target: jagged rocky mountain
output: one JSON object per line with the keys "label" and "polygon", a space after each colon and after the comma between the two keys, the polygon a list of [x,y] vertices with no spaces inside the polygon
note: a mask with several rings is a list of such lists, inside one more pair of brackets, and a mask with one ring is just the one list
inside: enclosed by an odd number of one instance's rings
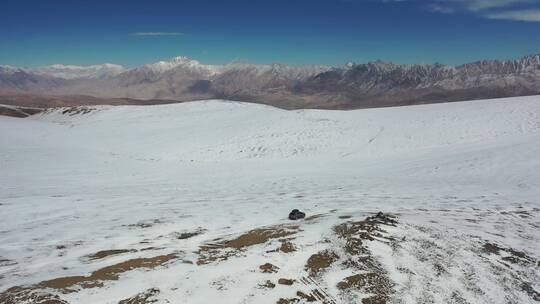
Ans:
{"label": "jagged rocky mountain", "polygon": [[402,105],[540,94],[540,54],[527,56],[517,60],[505,61],[482,61],[456,66],[436,64],[426,65],[401,65],[377,61],[364,64],[348,64],[342,67],[313,66],[290,66],[278,64],[262,65],[235,63],[224,65],[206,65],[185,57],[179,57],[131,69],[111,64],[83,67],[56,65],[31,69],[0,66],[0,93],[4,96],[0,103],[10,103],[14,96],[21,94],[32,94],[35,100],[39,96],[77,96],[78,103],[84,104],[85,96],[92,96],[92,104],[109,102],[115,98],[115,104],[135,100],[167,100],[171,102],[201,99],[218,98],[263,103],[289,109],[304,108],[321,108],[342,109]]}

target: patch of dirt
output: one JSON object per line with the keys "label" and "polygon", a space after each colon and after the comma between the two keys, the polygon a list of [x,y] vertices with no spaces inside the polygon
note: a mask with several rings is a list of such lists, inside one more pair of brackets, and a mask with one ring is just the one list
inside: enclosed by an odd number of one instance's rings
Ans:
{"label": "patch of dirt", "polygon": [[534,300],[540,302],[540,293],[534,289],[530,283],[524,282],[523,282],[521,286],[521,289],[525,292]]}
{"label": "patch of dirt", "polygon": [[[301,284],[302,283],[306,286],[310,287],[310,292],[317,300],[318,301],[323,304],[337,304],[338,302],[335,298],[326,292],[324,288],[320,287],[316,280],[312,277],[302,277],[300,280]],[[296,301],[299,301],[303,299],[297,298]]]}
{"label": "patch of dirt", "polygon": [[140,251],[158,250],[161,250],[166,248],[164,247],[144,247],[146,248],[141,248]]}
{"label": "patch of dirt", "polygon": [[278,281],[278,284],[285,285],[289,285],[289,286],[294,284],[295,280],[293,279],[280,278]]}
{"label": "patch of dirt", "polygon": [[224,245],[231,248],[240,249],[254,245],[266,243],[268,240],[273,239],[285,237],[294,234],[298,231],[298,226],[284,226],[280,227],[275,227],[255,229],[248,232],[242,235],[235,239],[225,242]]}
{"label": "patch of dirt", "polygon": [[[362,275],[358,274],[356,275],[350,276],[345,278],[340,282],[337,284],[337,288],[342,289],[348,289],[354,286],[359,285],[359,282],[362,282]],[[362,284],[360,285],[364,285],[366,284]]]}
{"label": "patch of dirt", "polygon": [[204,233],[205,230],[204,229],[200,229],[195,231],[189,232],[175,233],[175,238],[178,239],[188,239],[201,234]]}
{"label": "patch of dirt", "polygon": [[260,287],[263,288],[272,289],[276,287],[276,283],[275,285],[272,281],[268,280],[263,284],[259,284]]}
{"label": "patch of dirt", "polygon": [[386,304],[389,299],[389,292],[388,294],[389,286],[385,283],[387,283],[387,279],[374,273],[368,273],[362,275],[358,274],[346,278],[342,281],[337,284],[337,287],[342,290],[359,290],[365,293],[370,293],[374,295],[361,299],[361,303],[366,304]]}
{"label": "patch of dirt", "polygon": [[58,256],[64,256],[66,253],[68,248],[70,248],[82,245],[83,243],[83,241],[75,241],[65,244],[59,244],[54,246],[54,249],[58,250]]}
{"label": "patch of dirt", "polygon": [[144,268],[149,269],[153,269],[179,257],[175,254],[170,254],[168,255],[163,255],[150,258],[138,258],[129,260],[113,265],[102,268],[93,272],[88,276],[78,276],[64,277],[46,281],[39,283],[38,286],[60,290],[64,292],[70,292],[75,291],[71,288],[77,285],[84,288],[101,287],[103,286],[105,281],[117,280],[120,274],[131,270]]}
{"label": "patch of dirt", "polygon": [[362,300],[362,304],[386,304],[388,299],[386,297],[378,296],[370,296],[372,297],[363,298]]}
{"label": "patch of dirt", "polygon": [[365,242],[378,241],[388,243],[390,246],[397,241],[387,236],[387,232],[382,228],[385,226],[396,226],[398,222],[394,217],[380,212],[361,221],[343,223],[334,227],[334,231],[344,242],[344,250],[347,256],[343,264],[346,268],[362,271],[362,273],[353,275],[345,278],[337,284],[337,288],[342,292],[348,294],[355,294],[355,290],[372,295],[362,299],[362,303],[367,304],[375,304],[386,303],[393,291],[394,284],[390,280],[387,273],[382,266],[373,256]]}
{"label": "patch of dirt", "polygon": [[352,288],[370,293],[381,295],[382,294],[386,294],[386,290],[388,289],[387,279],[380,275],[376,273],[364,273],[362,274],[358,274],[347,277],[337,284],[336,287],[341,290],[350,289]]}
{"label": "patch of dirt", "polygon": [[59,296],[46,292],[39,290],[31,290],[21,287],[13,287],[4,292],[0,296],[0,303],[5,304],[18,304],[22,303],[43,304],[70,304],[66,301],[62,300]]}
{"label": "patch of dirt", "polygon": [[336,261],[339,259],[339,256],[332,251],[328,250],[325,250],[312,255],[308,260],[305,266],[305,268],[309,273],[310,276],[316,276],[329,267]]}
{"label": "patch of dirt", "polygon": [[363,241],[372,241],[376,238],[381,238],[391,240],[393,240],[384,235],[387,232],[380,227],[383,226],[396,226],[397,222],[394,217],[379,212],[376,216],[367,217],[365,220],[354,222],[347,222],[334,227],[334,231],[338,236],[340,238],[346,240],[345,251],[349,254],[354,255],[369,254],[369,250],[363,245]]}
{"label": "patch of dirt", "polygon": [[290,242],[286,240],[284,240],[281,242],[281,246],[279,248],[280,251],[285,253],[289,253],[294,252],[296,251],[296,247]]}
{"label": "patch of dirt", "polygon": [[117,304],[143,304],[156,303],[158,300],[154,298],[161,292],[158,288],[151,288],[132,297],[119,301],[119,303]]}
{"label": "patch of dirt", "polygon": [[515,264],[534,265],[536,260],[526,254],[526,253],[509,248],[502,247],[496,244],[488,242],[485,242],[482,247],[482,252],[490,254],[500,255],[501,251],[506,253],[510,255],[500,258],[504,261],[509,262]]}
{"label": "patch of dirt", "polygon": [[270,263],[266,263],[264,264],[259,266],[259,269],[264,273],[277,273],[279,269],[280,268]]}
{"label": "patch of dirt", "polygon": [[54,303],[68,303],[59,299],[59,297],[45,293],[45,299],[57,302],[48,302],[39,298],[44,289],[54,289],[60,292],[65,293],[75,292],[80,288],[85,288],[103,287],[106,281],[110,281],[117,280],[121,274],[136,269],[152,269],[180,258],[175,254],[169,254],[148,258],[138,258],[129,260],[99,269],[86,276],[78,276],[62,277],[44,281],[34,285],[13,287],[0,294],[0,303],[11,304],[20,303],[25,301],[33,303],[51,304]]}
{"label": "patch of dirt", "polygon": [[265,251],[268,253],[275,253],[279,252],[288,253],[295,252],[296,250],[296,248],[294,244],[289,241],[289,239],[280,239],[281,244],[280,247],[275,248],[275,249]]}
{"label": "patch of dirt", "polygon": [[89,260],[93,260],[102,259],[111,256],[126,253],[130,253],[137,252],[137,250],[133,249],[116,249],[112,250],[106,250],[100,251],[90,255],[86,256]]}
{"label": "patch of dirt", "polygon": [[[296,298],[284,299],[286,298],[281,298],[275,303],[280,304],[290,304],[297,303],[314,302],[320,300],[311,294],[307,294],[301,291],[297,291],[297,296]],[[324,303],[329,303],[327,302],[321,302]]]}
{"label": "patch of dirt", "polygon": [[309,277],[302,277],[300,280],[301,283],[310,288],[310,292],[297,291],[297,297],[287,299],[283,298],[279,299],[277,303],[297,303],[316,302],[324,304],[337,304],[338,302],[322,288],[318,284],[313,278]]}
{"label": "patch of dirt", "polygon": [[302,299],[307,302],[313,302],[317,301],[317,299],[314,295],[310,294],[306,294],[300,291],[297,291],[297,294],[298,298]]}
{"label": "patch of dirt", "polygon": [[[366,242],[377,241],[392,246],[399,241],[390,237],[383,227],[397,226],[398,222],[395,217],[380,212],[373,216],[370,216],[361,221],[350,221],[334,226],[333,230],[339,239],[331,246],[339,246],[343,248],[343,256],[339,255],[331,248],[313,254],[306,262],[305,269],[308,273],[308,276],[300,278],[300,283],[309,288],[309,292],[298,291],[295,298],[280,298],[277,303],[282,304],[316,302],[326,304],[332,304],[339,303],[344,300],[348,303],[382,304],[387,302],[394,290],[394,285],[390,280],[388,275],[381,264],[373,257]],[[359,273],[345,278],[336,285],[342,300],[336,300],[320,286],[321,274],[327,269],[340,261],[340,266]],[[289,285],[293,284],[295,280],[282,278],[277,283]],[[359,294],[368,294],[365,298],[358,299]],[[344,215],[342,219],[347,219],[351,217]]]}
{"label": "patch of dirt", "polygon": [[199,265],[203,265],[215,262],[220,262],[228,260],[228,258],[238,255],[240,253],[236,250],[233,250],[221,247],[222,246],[202,245],[197,253],[199,254],[196,264]]}
{"label": "patch of dirt", "polygon": [[222,261],[226,260],[230,257],[237,255],[249,247],[265,243],[272,239],[277,239],[292,235],[299,231],[299,225],[279,225],[251,230],[243,234],[236,238],[229,240],[214,240],[217,242],[207,244],[200,246],[198,251],[199,257],[196,265],[202,265],[218,261]]}
{"label": "patch of dirt", "polygon": [[482,249],[484,252],[489,253],[497,254],[497,256],[502,249],[502,248],[497,245],[492,243],[487,242],[483,245]]}

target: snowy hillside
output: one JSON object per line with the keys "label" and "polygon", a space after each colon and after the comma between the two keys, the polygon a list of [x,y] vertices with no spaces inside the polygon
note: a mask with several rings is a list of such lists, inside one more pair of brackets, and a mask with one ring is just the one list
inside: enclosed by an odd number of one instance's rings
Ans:
{"label": "snowy hillside", "polygon": [[[325,303],[534,303],[540,299],[540,96],[518,98],[348,111],[301,110],[287,111],[263,105],[213,100],[169,105],[68,108],[51,110],[23,119],[0,117],[0,303],[34,303],[51,299],[59,303],[154,303]],[[306,220],[288,221],[288,212],[296,208],[307,213]]]}

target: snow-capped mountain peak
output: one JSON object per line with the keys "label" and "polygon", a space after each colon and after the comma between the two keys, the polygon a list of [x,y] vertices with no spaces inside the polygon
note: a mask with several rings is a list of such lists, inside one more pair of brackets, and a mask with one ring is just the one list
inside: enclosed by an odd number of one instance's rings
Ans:
{"label": "snow-capped mountain peak", "polygon": [[21,70],[20,68],[8,65],[0,65],[0,73],[7,74],[12,74],[17,72]]}
{"label": "snow-capped mountain peak", "polygon": [[102,78],[106,78],[118,75],[126,70],[123,66],[115,64],[105,63],[107,64],[84,66],[69,65],[57,64],[30,69],[27,70],[35,74],[67,79],[77,79],[86,78],[91,79]]}
{"label": "snow-capped mountain peak", "polygon": [[202,64],[198,61],[185,56],[178,56],[170,59],[166,61],[160,61],[142,66],[140,69],[151,72],[155,74],[161,74],[173,70],[180,68],[189,71],[212,75],[221,71],[220,66],[206,65]]}

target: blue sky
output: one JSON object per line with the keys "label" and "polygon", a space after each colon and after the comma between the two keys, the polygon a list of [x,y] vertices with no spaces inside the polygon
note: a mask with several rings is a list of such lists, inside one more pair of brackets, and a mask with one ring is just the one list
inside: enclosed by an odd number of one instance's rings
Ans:
{"label": "blue sky", "polygon": [[190,1],[52,0],[48,1],[2,0],[2,16],[0,20],[0,63],[18,66],[34,66],[58,63],[84,65],[110,62],[131,67],[180,55],[191,57],[205,63],[226,63],[237,60],[255,63],[322,64],[341,65],[349,61],[360,63],[378,59],[400,63],[433,63],[459,64],[481,59],[509,59],[540,52],[540,0],[284,0],[214,1],[204,0]]}

